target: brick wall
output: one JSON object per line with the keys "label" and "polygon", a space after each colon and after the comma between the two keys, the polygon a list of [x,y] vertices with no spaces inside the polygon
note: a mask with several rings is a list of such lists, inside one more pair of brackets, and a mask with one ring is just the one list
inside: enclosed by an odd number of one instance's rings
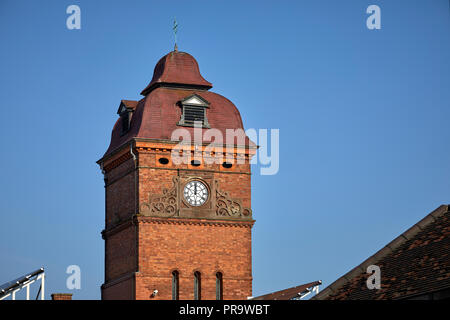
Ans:
{"label": "brick wall", "polygon": [[251,223],[233,223],[229,222],[213,223],[209,221],[199,221],[193,222],[186,219],[179,221],[175,219],[164,221],[143,218],[139,224],[139,275],[136,280],[137,299],[149,299],[152,292],[157,288],[158,294],[154,299],[172,299],[172,293],[172,271],[179,271],[180,299],[194,299],[194,271],[201,272],[202,299],[216,299],[216,272],[222,272],[224,289],[223,295],[224,299],[245,299],[252,294],[251,243]]}
{"label": "brick wall", "polygon": [[53,293],[55,294],[51,294],[51,299],[54,300],[72,300],[72,294],[68,293]]}
{"label": "brick wall", "polygon": [[136,241],[137,229],[132,223],[127,223],[121,230],[112,232],[106,237],[105,246],[105,281],[109,281],[134,271],[136,270],[136,260],[137,252]]}
{"label": "brick wall", "polygon": [[106,174],[106,186],[105,190],[106,202],[106,211],[105,222],[107,227],[129,219],[135,212],[135,206],[136,204],[134,200],[135,194],[135,180],[134,161],[130,158]]}
{"label": "brick wall", "polygon": [[135,288],[134,284],[135,282],[134,275],[131,274],[124,277],[118,279],[108,284],[102,286],[102,300],[131,300],[135,299],[135,294],[134,290]]}
{"label": "brick wall", "polygon": [[[167,149],[135,148],[134,152],[137,156],[137,171],[128,149],[118,153],[107,161],[105,178],[106,188],[106,213],[104,237],[105,241],[105,283],[102,287],[102,299],[172,299],[172,271],[178,270],[180,288],[179,295],[180,299],[194,299],[194,271],[200,271],[202,276],[202,299],[216,299],[216,271],[223,273],[223,299],[245,299],[252,294],[251,243],[251,228],[254,221],[217,221],[194,218],[157,218],[139,215],[141,206],[149,201],[149,197],[162,194],[164,189],[173,188],[173,178],[185,175],[194,175],[200,177],[208,177],[209,181],[218,181],[220,190],[228,193],[230,197],[239,199],[244,207],[251,208],[251,179],[249,163],[235,164],[230,168],[225,168],[220,164],[204,164],[197,167],[187,164],[175,166],[170,160],[170,145]],[[162,157],[168,158],[170,163],[163,165],[157,160]],[[158,289],[158,294],[152,298],[152,292]]]}

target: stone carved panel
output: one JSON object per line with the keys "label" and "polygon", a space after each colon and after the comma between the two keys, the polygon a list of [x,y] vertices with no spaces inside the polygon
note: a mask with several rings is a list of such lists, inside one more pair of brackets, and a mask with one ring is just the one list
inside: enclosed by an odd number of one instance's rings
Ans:
{"label": "stone carved panel", "polygon": [[[148,201],[140,204],[140,213],[147,216],[166,217],[181,217],[202,218],[225,219],[252,219],[252,212],[251,208],[243,207],[241,199],[232,198],[227,192],[223,191],[219,188],[219,182],[211,177],[206,177],[202,178],[188,175],[190,176],[173,177],[173,186],[169,189],[164,189],[161,195],[149,195]],[[203,206],[197,207],[190,206],[184,198],[182,190],[187,182],[197,179],[207,184],[210,195],[208,200]]]}
{"label": "stone carved panel", "polygon": [[216,192],[215,199],[215,212],[216,216],[223,217],[238,217],[251,218],[252,213],[250,208],[244,208],[240,200],[231,198],[227,192],[221,191],[218,187],[218,181],[215,181],[215,194]]}
{"label": "stone carved panel", "polygon": [[172,188],[168,189],[163,189],[163,193],[160,195],[152,196],[150,193],[148,202],[142,203],[140,207],[140,211],[143,215],[163,217],[172,217],[178,215],[179,211],[179,178],[174,176],[173,180],[173,184]]}

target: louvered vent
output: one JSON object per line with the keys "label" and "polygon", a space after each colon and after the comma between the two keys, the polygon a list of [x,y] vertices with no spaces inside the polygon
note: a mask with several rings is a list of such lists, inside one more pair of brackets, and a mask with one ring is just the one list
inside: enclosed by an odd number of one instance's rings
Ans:
{"label": "louvered vent", "polygon": [[194,126],[199,123],[203,128],[210,128],[206,114],[206,109],[209,108],[209,103],[201,97],[195,94],[186,98],[179,102],[182,109],[182,113],[180,121],[176,124],[183,126]]}
{"label": "louvered vent", "polygon": [[193,125],[195,121],[200,121],[204,125],[205,111],[204,107],[190,106],[184,106],[184,120],[186,124],[191,124]]}

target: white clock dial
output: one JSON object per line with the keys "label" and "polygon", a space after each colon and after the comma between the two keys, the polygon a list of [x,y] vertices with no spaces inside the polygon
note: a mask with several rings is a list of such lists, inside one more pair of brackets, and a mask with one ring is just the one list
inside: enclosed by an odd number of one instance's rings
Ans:
{"label": "white clock dial", "polygon": [[207,200],[208,198],[208,190],[204,183],[203,183],[199,181],[195,180],[188,183],[187,183],[184,189],[184,196],[187,202],[192,206],[200,206],[204,204]]}

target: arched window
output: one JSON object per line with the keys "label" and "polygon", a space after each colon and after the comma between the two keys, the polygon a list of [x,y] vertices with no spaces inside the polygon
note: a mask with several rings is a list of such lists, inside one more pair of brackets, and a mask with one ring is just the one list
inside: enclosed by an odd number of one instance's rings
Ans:
{"label": "arched window", "polygon": [[223,277],[221,272],[217,272],[216,275],[216,300],[222,300],[223,298]]}
{"label": "arched window", "polygon": [[172,272],[172,300],[178,300],[179,298],[179,272],[175,270],[175,271]]}
{"label": "arched window", "polygon": [[201,300],[201,276],[200,272],[196,271],[195,273],[194,271],[194,300]]}

